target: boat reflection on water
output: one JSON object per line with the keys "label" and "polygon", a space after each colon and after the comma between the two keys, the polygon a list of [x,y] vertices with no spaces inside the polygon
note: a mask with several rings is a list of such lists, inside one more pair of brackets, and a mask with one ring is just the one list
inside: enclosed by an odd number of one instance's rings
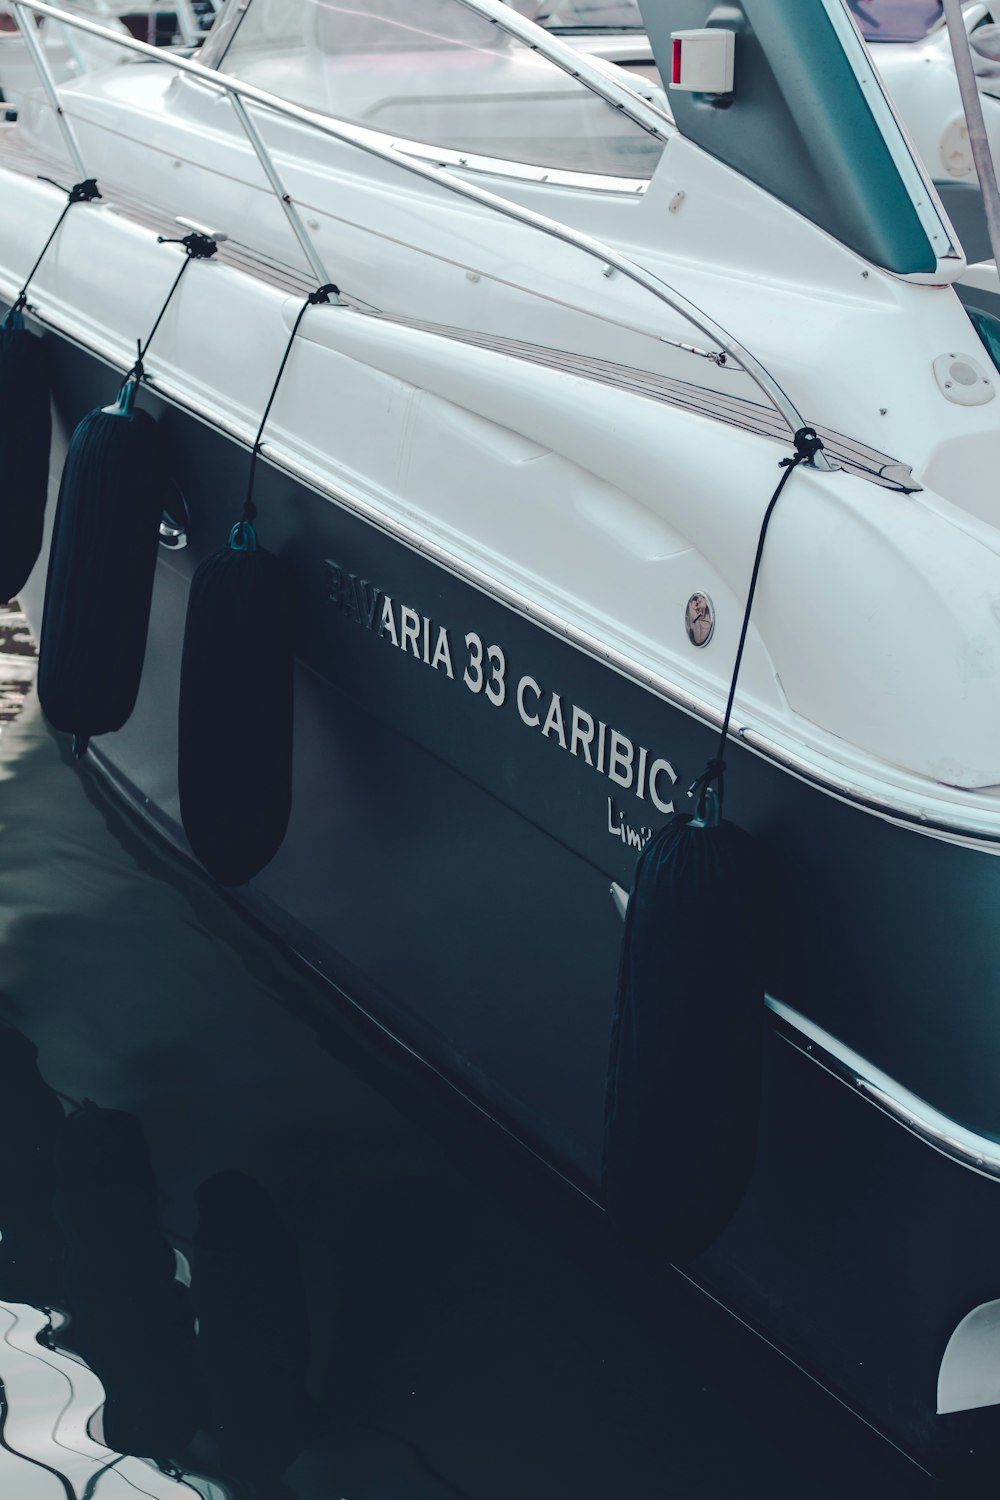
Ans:
{"label": "boat reflection on water", "polygon": [[142,1129],[133,1116],[87,1103],[67,1117],[59,1144],[54,1210],[65,1238],[65,1301],[71,1320],[67,1337],[101,1381],[106,1393],[102,1430],[108,1446],[121,1453],[153,1456],[163,1465],[187,1448],[198,1427],[194,1309],[190,1289],[176,1278],[176,1257],[157,1220],[158,1193]]}
{"label": "boat reflection on water", "polygon": [[[295,1243],[265,1189],[249,1175],[229,1170],[211,1177],[195,1192],[200,1216],[195,1244],[193,1290],[198,1318],[199,1367],[206,1404],[204,1430],[217,1444],[224,1473],[274,1484],[305,1445],[310,1427],[310,1405],[306,1384],[310,1347],[308,1312]],[[260,1421],[260,1396],[266,1400],[268,1421]]]}
{"label": "boat reflection on water", "polygon": [[924,1477],[683,1281],[648,1266],[613,1242],[596,1212],[425,1079],[290,963],[199,876],[178,864],[110,803],[86,765],[73,774],[30,697],[0,737],[0,1493],[11,1500],[180,1500],[605,1500],[713,1500],[765,1484],[774,1500],[840,1500],[849,1486],[877,1486],[882,1500],[923,1495]]}
{"label": "boat reflection on water", "polygon": [[[0,1085],[7,1139],[0,1209],[0,1319],[5,1321],[0,1441],[7,1455],[52,1473],[72,1496],[93,1494],[101,1476],[146,1455],[169,1483],[152,1492],[143,1464],[142,1492],[171,1494],[180,1480],[213,1498],[232,1491],[187,1472],[192,1444],[200,1428],[209,1460],[251,1484],[254,1497],[288,1494],[276,1482],[305,1441],[307,1404],[304,1382],[305,1308],[292,1247],[265,1190],[241,1173],[220,1174],[200,1188],[194,1286],[187,1257],[171,1246],[157,1220],[159,1193],[141,1127],[133,1115],[85,1102],[65,1113],[62,1099],[40,1078],[33,1044],[17,1028],[0,1028]],[[38,1418],[45,1407],[56,1417],[52,1429]],[[266,1391],[267,1418],[262,1420],[259,1397]]]}
{"label": "boat reflection on water", "polygon": [[63,1124],[63,1108],[58,1098],[41,1077],[37,1065],[37,1049],[24,1035],[11,1027],[0,1028],[0,1134],[4,1142],[0,1254],[0,1296],[4,1301],[46,1303],[62,1299],[62,1240],[52,1212],[51,1203],[57,1144]]}

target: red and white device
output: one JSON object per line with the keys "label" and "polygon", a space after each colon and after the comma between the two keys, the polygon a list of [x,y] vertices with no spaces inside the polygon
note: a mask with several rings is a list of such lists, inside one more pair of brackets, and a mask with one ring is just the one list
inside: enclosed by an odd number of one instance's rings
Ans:
{"label": "red and white device", "polygon": [[704,28],[671,33],[672,49],[672,68],[669,82],[672,89],[720,95],[732,93],[734,84],[735,33],[721,28]]}

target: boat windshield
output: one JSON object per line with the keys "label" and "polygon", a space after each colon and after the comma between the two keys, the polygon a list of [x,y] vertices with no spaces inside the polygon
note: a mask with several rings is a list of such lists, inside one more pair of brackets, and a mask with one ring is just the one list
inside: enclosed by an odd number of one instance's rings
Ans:
{"label": "boat windshield", "polygon": [[633,179],[651,178],[663,143],[546,58],[456,0],[252,0],[219,65],[225,71],[298,105],[413,143],[456,151],[471,158],[490,158],[545,169]]}

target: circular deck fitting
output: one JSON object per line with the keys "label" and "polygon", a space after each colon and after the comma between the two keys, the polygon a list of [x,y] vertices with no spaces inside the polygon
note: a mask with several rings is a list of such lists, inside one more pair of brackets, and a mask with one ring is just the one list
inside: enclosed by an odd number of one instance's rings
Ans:
{"label": "circular deck fitting", "polygon": [[703,647],[711,640],[715,626],[715,617],[714,606],[709,596],[701,592],[695,592],[688,600],[685,613],[685,627],[689,640],[697,647]]}

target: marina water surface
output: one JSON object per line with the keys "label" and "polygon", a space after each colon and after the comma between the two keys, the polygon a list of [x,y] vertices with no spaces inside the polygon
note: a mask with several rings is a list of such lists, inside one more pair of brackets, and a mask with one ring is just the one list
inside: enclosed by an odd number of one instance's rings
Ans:
{"label": "marina water surface", "polygon": [[22,616],[6,611],[0,641],[0,1122],[0,1493],[8,1500],[136,1496],[322,1500],[651,1500],[668,1497],[907,1495],[931,1494],[923,1474],[672,1269],[637,1260],[609,1236],[599,1213],[356,1016],[107,798],[99,775],[45,728],[32,691],[33,649]]}

